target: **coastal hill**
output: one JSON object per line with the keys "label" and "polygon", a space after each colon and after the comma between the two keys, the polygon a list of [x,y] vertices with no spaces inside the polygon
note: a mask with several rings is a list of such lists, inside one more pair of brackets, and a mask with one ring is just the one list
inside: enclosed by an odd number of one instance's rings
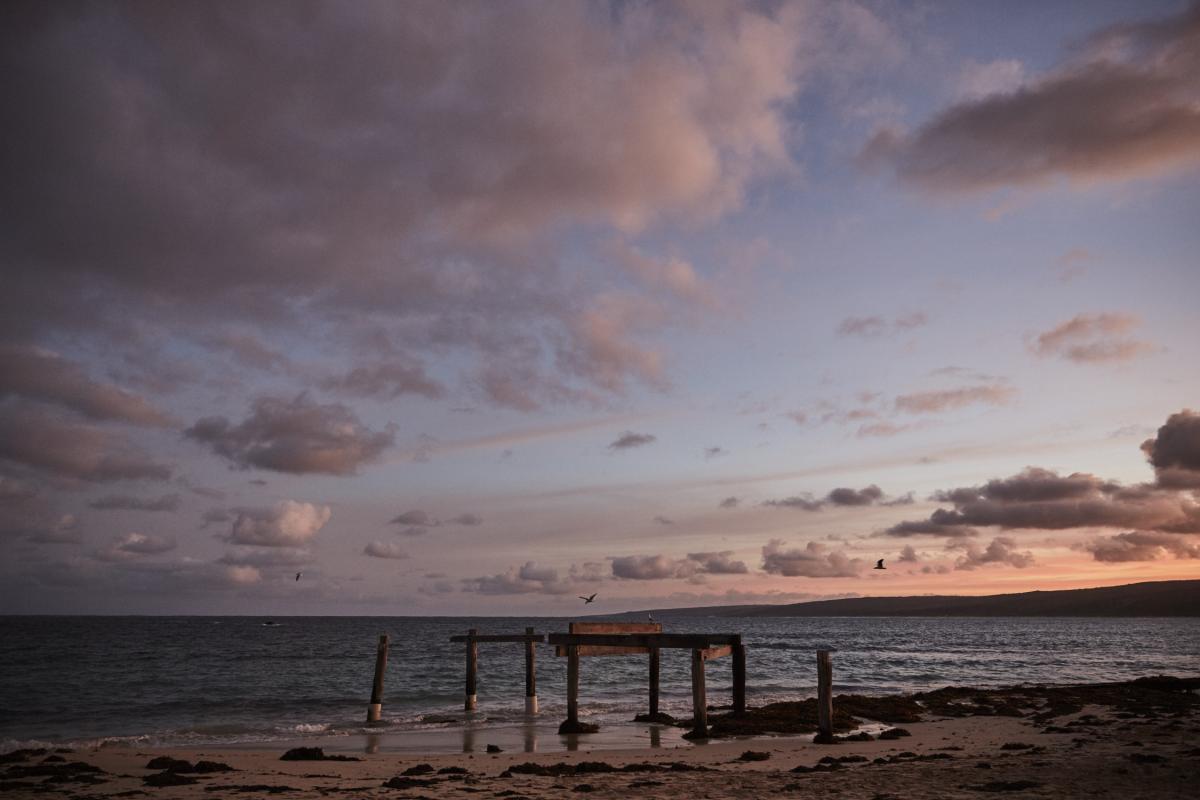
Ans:
{"label": "coastal hill", "polygon": [[901,617],[907,616],[972,617],[1181,617],[1200,616],[1200,579],[1136,583],[1112,587],[1031,592],[980,596],[918,596],[849,598],[778,605],[744,605],[644,610],[609,616],[624,619],[644,619],[647,613],[672,616],[749,617],[805,617],[848,616]]}

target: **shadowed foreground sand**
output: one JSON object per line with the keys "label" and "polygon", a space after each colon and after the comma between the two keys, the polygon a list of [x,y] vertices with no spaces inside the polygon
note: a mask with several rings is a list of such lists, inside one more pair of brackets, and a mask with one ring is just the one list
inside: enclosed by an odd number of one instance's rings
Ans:
{"label": "shadowed foreground sand", "polygon": [[576,752],[433,755],[421,757],[385,753],[351,756],[329,754],[344,760],[280,761],[283,748],[261,751],[229,749],[105,749],[67,753],[26,752],[0,758],[0,791],[7,797],[107,798],[112,797],[195,798],[290,796],[396,797],[561,798],[578,794],[598,798],[740,798],[827,795],[870,800],[967,797],[1195,798],[1200,777],[1200,710],[1192,694],[1167,707],[1136,709],[1125,703],[1008,711],[1009,715],[943,717],[901,725],[910,735],[893,739],[814,745],[811,735],[742,738],[660,749],[588,751],[586,743]]}

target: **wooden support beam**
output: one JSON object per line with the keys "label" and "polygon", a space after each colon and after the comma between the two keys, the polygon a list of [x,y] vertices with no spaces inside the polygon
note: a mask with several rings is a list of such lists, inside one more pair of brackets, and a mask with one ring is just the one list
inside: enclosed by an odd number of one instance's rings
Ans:
{"label": "wooden support beam", "polygon": [[741,637],[737,634],[670,634],[656,633],[610,634],[571,634],[552,633],[547,635],[547,641],[552,645],[572,647],[596,646],[601,647],[670,648],[683,649],[704,649],[724,645],[731,645]]}
{"label": "wooden support beam", "polygon": [[649,714],[653,717],[659,713],[660,668],[660,650],[657,648],[651,648],[649,652]]}
{"label": "wooden support beam", "polygon": [[530,632],[525,634],[499,634],[457,635],[449,637],[449,641],[457,643],[472,641],[486,643],[511,643],[534,642],[545,642],[545,635]]}
{"label": "wooden support beam", "polygon": [[836,651],[830,649],[817,650],[818,694],[818,732],[813,742],[820,743],[830,743],[834,742],[832,724],[833,715],[832,702],[832,672],[831,653]]}
{"label": "wooden support beam", "polygon": [[477,670],[478,662],[477,629],[470,629],[466,643],[466,666],[465,711],[474,711],[477,706]]}
{"label": "wooden support beam", "polygon": [[370,703],[368,708],[367,723],[380,722],[385,672],[388,653],[389,639],[388,635],[381,634],[378,641],[376,661]]}
{"label": "wooden support beam", "polygon": [[577,648],[570,648],[568,655],[568,674],[567,681],[568,685],[567,712],[567,722],[573,726],[578,726],[578,707],[580,659]]}
{"label": "wooden support beam", "polygon": [[[538,710],[538,704],[536,686],[536,669],[534,641],[530,639],[525,642],[526,699],[525,706],[526,713],[536,714]],[[526,628],[526,634],[533,634],[533,628]]]}
{"label": "wooden support beam", "polygon": [[733,710],[735,714],[745,713],[746,709],[746,647],[740,643],[732,645]]}
{"label": "wooden support beam", "polygon": [[707,717],[707,706],[705,676],[705,660],[701,649],[692,650],[691,668],[693,703],[693,728],[687,738],[708,738]]}

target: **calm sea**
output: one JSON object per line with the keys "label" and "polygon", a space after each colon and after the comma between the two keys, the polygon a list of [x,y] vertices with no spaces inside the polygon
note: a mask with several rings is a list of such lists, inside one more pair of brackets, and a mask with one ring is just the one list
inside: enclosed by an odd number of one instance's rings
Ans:
{"label": "calm sea", "polygon": [[[427,714],[461,714],[464,672],[464,647],[447,639],[474,626],[482,632],[566,631],[565,620],[530,618],[279,618],[276,626],[251,617],[0,617],[0,752],[30,742],[158,744],[245,743],[361,734],[370,689],[378,633],[388,633],[392,641],[384,701],[386,729],[400,731],[441,727],[420,721]],[[1154,674],[1200,673],[1200,619],[832,618],[712,619],[662,619],[668,632],[741,632],[748,647],[748,694],[751,705],[814,695],[816,647],[834,646],[835,692],[890,693],[956,685],[985,686],[1119,680]],[[626,722],[645,707],[645,656],[584,659],[582,667],[581,717],[604,723]],[[524,665],[521,645],[481,644],[478,726],[513,724],[524,712]],[[537,675],[543,719],[557,722],[565,713],[565,660],[554,658],[552,648],[539,645]],[[663,651],[663,710],[685,716],[691,713],[687,652]],[[708,665],[709,703],[726,704],[730,685],[727,658]]]}

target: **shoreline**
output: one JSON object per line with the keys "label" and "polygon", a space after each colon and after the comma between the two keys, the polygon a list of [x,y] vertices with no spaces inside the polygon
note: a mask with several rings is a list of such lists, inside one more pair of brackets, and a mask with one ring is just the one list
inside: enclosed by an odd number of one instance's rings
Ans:
{"label": "shoreline", "polygon": [[[355,797],[439,797],[473,793],[536,800],[577,792],[603,797],[673,797],[686,792],[720,800],[777,794],[800,795],[817,791],[884,800],[891,798],[987,797],[996,792],[1033,797],[1194,797],[1194,778],[1200,768],[1200,679],[1154,679],[1138,682],[981,690],[965,688],[938,689],[936,710],[925,709],[919,721],[883,725],[904,729],[895,738],[849,739],[832,745],[814,744],[810,734],[737,736],[695,743],[682,740],[628,741],[628,728],[650,735],[649,726],[615,726],[607,733],[551,738],[575,740],[560,749],[538,736],[530,751],[523,731],[551,723],[510,726],[507,739],[490,734],[473,752],[429,752],[429,732],[371,743],[331,742],[308,736],[294,746],[325,749],[326,760],[280,760],[290,744],[176,747],[107,747],[71,752],[10,753],[0,757],[0,790],[10,797],[98,798],[141,795],[188,800],[217,796],[311,796],[352,791]],[[903,703],[875,707],[878,714],[895,718],[912,710]],[[778,719],[769,706],[746,714],[760,722]],[[502,753],[483,752],[485,744],[499,744]]]}

